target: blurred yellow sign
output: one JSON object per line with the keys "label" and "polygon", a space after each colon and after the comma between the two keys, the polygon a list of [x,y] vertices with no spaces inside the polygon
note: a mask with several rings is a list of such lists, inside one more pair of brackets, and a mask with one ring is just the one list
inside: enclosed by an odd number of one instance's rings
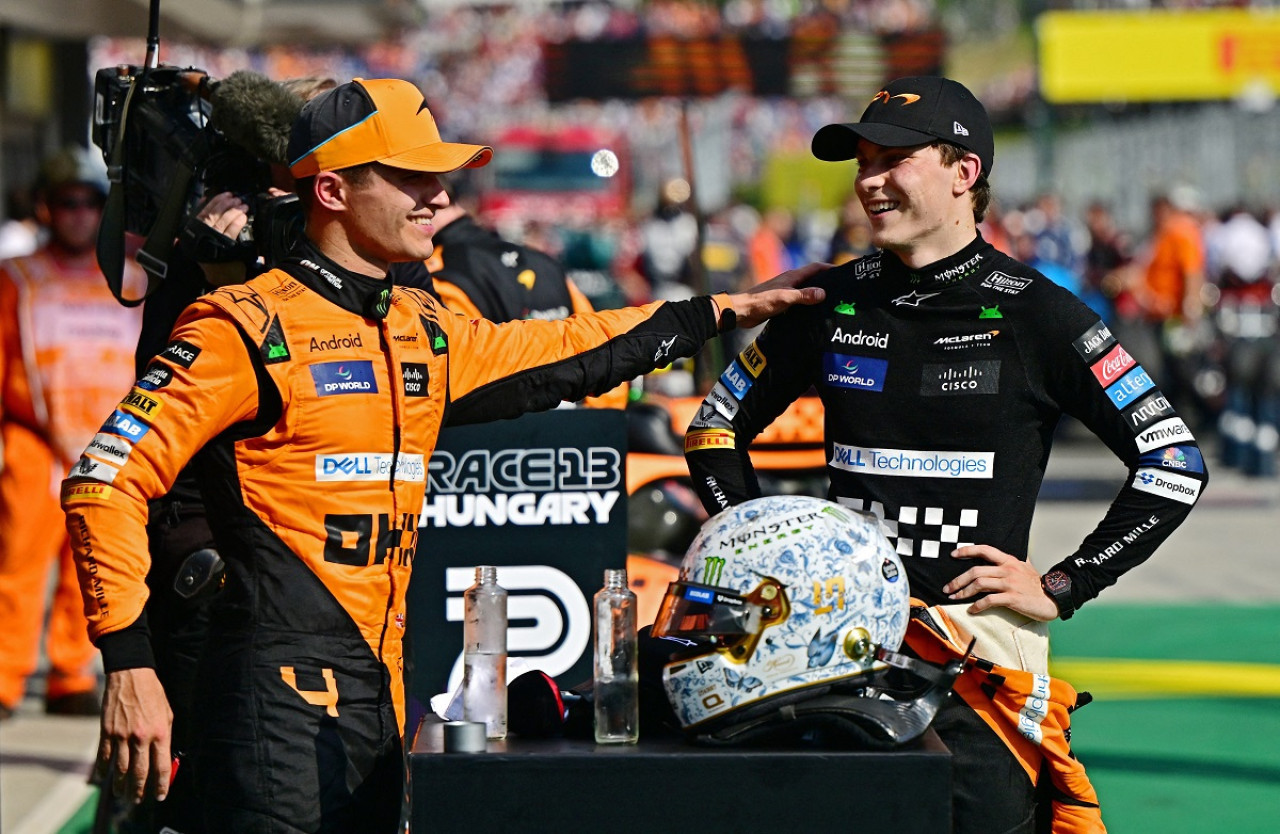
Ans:
{"label": "blurred yellow sign", "polygon": [[1042,93],[1052,103],[1228,99],[1249,91],[1280,91],[1280,13],[1243,10],[1098,12],[1047,12],[1038,19],[1039,56]]}

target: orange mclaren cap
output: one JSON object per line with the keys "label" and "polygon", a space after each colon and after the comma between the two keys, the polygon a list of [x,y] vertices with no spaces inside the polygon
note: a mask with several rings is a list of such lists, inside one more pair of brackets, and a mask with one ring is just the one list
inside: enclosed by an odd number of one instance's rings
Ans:
{"label": "orange mclaren cap", "polygon": [[409,82],[397,79],[357,79],[316,96],[307,103],[292,127],[288,148],[290,171],[295,178],[376,162],[397,168],[436,173],[447,173],[465,167],[481,167],[491,160],[492,148],[486,146],[444,142],[420,90]]}

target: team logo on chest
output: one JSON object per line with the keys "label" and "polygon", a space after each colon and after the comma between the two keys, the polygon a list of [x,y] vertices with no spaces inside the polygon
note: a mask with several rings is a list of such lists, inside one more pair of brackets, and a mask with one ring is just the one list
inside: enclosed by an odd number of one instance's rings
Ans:
{"label": "team logo on chest", "polygon": [[325,396],[349,394],[366,394],[377,393],[378,389],[371,361],[350,361],[313,364],[310,369],[318,396]]}
{"label": "team logo on chest", "polygon": [[824,353],[823,358],[824,380],[826,384],[834,387],[878,392],[883,390],[887,373],[888,361],[884,359],[836,353]]}
{"label": "team logo on chest", "polygon": [[406,397],[426,397],[429,393],[428,389],[429,375],[428,366],[423,363],[402,363],[403,392]]}
{"label": "team logo on chest", "polygon": [[980,360],[965,363],[947,364],[924,364],[922,371],[920,394],[926,396],[944,396],[970,394],[993,394],[998,392],[1001,360]]}

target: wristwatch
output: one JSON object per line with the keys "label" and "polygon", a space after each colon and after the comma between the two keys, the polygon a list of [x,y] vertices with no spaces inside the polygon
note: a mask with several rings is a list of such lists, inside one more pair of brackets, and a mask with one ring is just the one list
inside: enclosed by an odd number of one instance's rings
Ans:
{"label": "wristwatch", "polygon": [[1067,620],[1074,614],[1075,608],[1071,593],[1072,585],[1070,577],[1064,571],[1055,569],[1048,572],[1041,577],[1041,584],[1044,591],[1055,603],[1058,609],[1060,620]]}

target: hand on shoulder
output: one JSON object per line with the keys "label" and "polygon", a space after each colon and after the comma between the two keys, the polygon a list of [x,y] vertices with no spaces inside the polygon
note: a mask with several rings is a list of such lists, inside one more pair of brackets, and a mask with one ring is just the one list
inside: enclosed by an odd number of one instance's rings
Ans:
{"label": "hand on shoulder", "polygon": [[817,287],[800,287],[804,283],[833,265],[823,263],[812,263],[783,273],[746,291],[730,296],[738,326],[746,328],[755,326],[797,304],[812,305],[821,302],[825,297],[825,291]]}

